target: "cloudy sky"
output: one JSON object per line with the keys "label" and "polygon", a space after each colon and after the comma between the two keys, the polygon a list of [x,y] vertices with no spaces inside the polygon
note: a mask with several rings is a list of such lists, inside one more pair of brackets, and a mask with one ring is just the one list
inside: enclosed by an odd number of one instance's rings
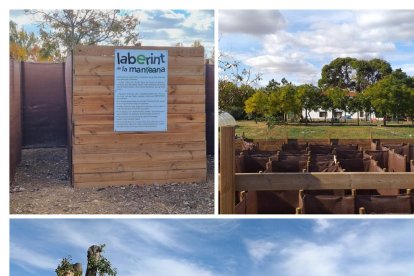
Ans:
{"label": "cloudy sky", "polygon": [[362,59],[381,58],[390,62],[393,69],[401,68],[410,75],[414,75],[414,10],[360,10],[355,11],[345,10],[219,10],[219,48],[222,55],[230,56],[240,61],[254,72],[264,73],[263,85],[273,78],[279,80],[284,77],[295,83],[317,83],[322,67],[337,57],[352,57]]}
{"label": "cloudy sky", "polygon": [[[211,53],[214,47],[214,10],[192,10],[188,11],[184,10],[123,10],[122,12],[136,15],[139,19],[141,23],[138,28],[141,39],[142,45],[147,46],[151,45],[162,46],[174,46],[178,43],[183,43],[184,46],[190,46],[195,40],[199,40],[206,49],[207,56],[211,56]],[[29,15],[25,15],[23,10],[10,10],[10,19],[16,22],[18,26],[23,27],[27,31],[37,32],[37,29],[33,22],[39,19]]]}
{"label": "cloudy sky", "polygon": [[414,235],[414,220],[408,219],[331,219],[327,220],[303,219],[241,219],[237,220],[225,219],[137,219],[133,220],[119,219],[114,220],[88,219],[12,219],[11,224],[10,261],[11,275],[18,276],[43,275],[55,275],[54,270],[62,257],[72,256],[73,262],[81,262],[86,270],[86,250],[91,244],[107,244],[105,255],[118,270],[120,276],[127,275],[216,275],[305,275],[309,276],[342,275],[409,275],[414,269]]}

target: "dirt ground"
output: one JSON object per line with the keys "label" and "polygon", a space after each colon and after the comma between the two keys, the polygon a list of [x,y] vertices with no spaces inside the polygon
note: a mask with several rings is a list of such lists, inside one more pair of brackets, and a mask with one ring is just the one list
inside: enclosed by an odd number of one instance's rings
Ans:
{"label": "dirt ground", "polygon": [[134,185],[115,187],[83,189],[75,189],[70,186],[66,148],[42,148],[38,149],[23,149],[22,154],[22,160],[18,167],[14,180],[10,187],[10,214],[17,214],[214,214],[214,157],[208,156],[208,177],[206,182],[200,183],[172,183],[164,185]]}

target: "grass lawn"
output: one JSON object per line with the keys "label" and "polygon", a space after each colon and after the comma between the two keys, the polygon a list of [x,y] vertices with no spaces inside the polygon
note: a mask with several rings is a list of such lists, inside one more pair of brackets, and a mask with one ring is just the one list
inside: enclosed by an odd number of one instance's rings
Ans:
{"label": "grass lawn", "polygon": [[244,133],[246,138],[255,139],[283,139],[287,137],[293,139],[328,139],[329,137],[343,139],[370,139],[371,135],[375,139],[414,139],[414,127],[407,125],[390,125],[386,127],[373,125],[375,126],[338,125],[334,126],[326,125],[313,125],[307,126],[290,124],[292,125],[278,125],[268,131],[265,122],[258,122],[257,124],[253,121],[237,121],[236,134],[240,136]]}

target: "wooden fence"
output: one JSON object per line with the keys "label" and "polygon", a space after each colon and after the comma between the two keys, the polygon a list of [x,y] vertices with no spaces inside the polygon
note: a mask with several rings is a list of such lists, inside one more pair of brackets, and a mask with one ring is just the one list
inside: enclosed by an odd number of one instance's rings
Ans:
{"label": "wooden fence", "polygon": [[[205,77],[204,50],[201,46],[197,48],[175,47],[123,47],[101,46],[79,46],[74,49],[73,56],[73,95],[72,120],[73,126],[72,147],[72,157],[73,165],[72,169],[73,183],[75,187],[92,187],[116,185],[180,182],[197,182],[206,180],[205,97]],[[168,131],[163,133],[117,133],[113,131],[114,109],[114,48],[133,49],[141,49],[168,50],[169,55],[168,98]]]}
{"label": "wooden fence", "polygon": [[10,71],[9,102],[10,107],[9,111],[10,113],[9,136],[10,148],[9,157],[10,167],[9,165],[10,182],[13,179],[16,171],[16,168],[21,158],[22,136],[22,127],[21,108],[22,104],[21,79],[21,63],[14,60],[10,60],[9,67]]}
{"label": "wooden fence", "polygon": [[358,173],[354,172],[332,173],[265,173],[235,173],[235,141],[234,136],[235,132],[234,127],[220,127],[220,166],[219,189],[220,199],[219,206],[220,214],[235,214],[235,195],[237,191],[292,190],[310,190],[333,189],[414,189],[414,173],[385,173],[381,172],[377,173]]}
{"label": "wooden fence", "polygon": [[22,62],[22,114],[23,136],[23,145],[30,148],[63,146],[67,146],[67,130],[66,126],[67,122],[65,112],[66,108],[65,91],[65,83],[64,79],[65,67],[65,63],[42,63]]}

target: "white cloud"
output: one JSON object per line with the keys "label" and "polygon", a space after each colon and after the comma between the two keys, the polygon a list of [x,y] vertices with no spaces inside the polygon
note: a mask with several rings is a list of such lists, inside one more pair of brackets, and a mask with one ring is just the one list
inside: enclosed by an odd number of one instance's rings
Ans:
{"label": "white cloud", "polygon": [[327,245],[320,245],[310,242],[294,242],[295,245],[291,245],[282,251],[282,257],[283,255],[287,258],[282,264],[286,276],[287,275],[297,275],[318,276],[339,275],[338,266],[337,264],[343,254],[341,246],[333,244]]}
{"label": "white cloud", "polygon": [[[414,253],[414,249],[408,245],[413,242],[412,236],[413,228],[412,223],[403,223],[395,221],[391,221],[387,223],[379,223],[375,222],[367,224],[363,223],[351,224],[352,227],[336,228],[336,234],[327,235],[318,240],[295,239],[285,244],[285,248],[282,250],[277,263],[273,267],[274,271],[280,271],[280,267],[284,268],[282,274],[292,276],[305,274],[311,276],[337,275],[341,276],[350,275],[408,275],[414,268],[411,258],[405,256],[410,256]],[[398,224],[398,227],[391,224],[395,222]]]}
{"label": "white cloud", "polygon": [[152,20],[154,20],[155,16],[154,15],[154,11],[148,10],[131,10],[130,9],[129,14],[134,16],[137,17],[140,22],[144,22]]}
{"label": "white cloud", "polygon": [[245,240],[244,242],[247,249],[248,253],[252,260],[256,263],[261,261],[265,258],[275,253],[276,248],[278,248],[278,244],[270,240]]}
{"label": "white cloud", "polygon": [[181,25],[182,26],[188,28],[192,28],[197,31],[205,31],[213,27],[214,25],[214,13],[212,13],[208,11],[196,10],[191,10],[193,11],[189,11],[190,15],[185,18]]}
{"label": "white cloud", "polygon": [[127,275],[152,276],[152,275],[167,276],[177,276],[188,275],[209,276],[218,275],[217,272],[212,271],[212,270],[195,263],[185,260],[159,257],[161,258],[145,258],[136,264],[136,269],[132,270],[131,268]]}
{"label": "white cloud", "polygon": [[[155,31],[156,32],[166,33],[168,37],[168,39],[177,40],[182,39],[184,38],[186,33],[185,32],[183,29],[177,28],[162,28]],[[164,39],[167,40],[167,38]]]}
{"label": "white cloud", "polygon": [[215,219],[213,220],[185,220],[181,221],[181,225],[182,225],[187,229],[193,232],[211,236],[218,236],[222,237],[224,235],[228,234],[232,234],[236,231],[239,226],[239,220],[227,219],[219,220]]}
{"label": "white cloud", "polygon": [[24,247],[15,243],[11,242],[10,247],[10,259],[14,261],[14,263],[23,267],[25,266],[38,268],[46,270],[53,270],[57,267],[58,261],[54,258]]}
{"label": "white cloud", "polygon": [[284,17],[279,11],[275,10],[223,10],[219,12],[219,33],[242,33],[254,35],[261,35],[273,33],[285,27],[287,23]]}
{"label": "white cloud", "polygon": [[246,62],[249,65],[258,69],[260,68],[263,72],[286,73],[301,73],[312,74],[318,71],[313,65],[302,60],[298,59],[294,57],[288,57],[268,55],[264,55],[248,59]]}
{"label": "white cloud", "polygon": [[161,16],[161,17],[169,19],[172,19],[181,20],[185,18],[185,15],[183,14],[177,13],[171,10],[166,10],[168,11],[164,11],[164,12]]}
{"label": "white cloud", "polygon": [[412,64],[404,64],[400,65],[401,69],[409,75],[413,76],[414,74],[414,63],[410,63]]}
{"label": "white cloud", "polygon": [[332,227],[333,225],[330,220],[326,219],[317,219],[316,218],[315,223],[313,230],[317,233],[321,233],[324,232]]}
{"label": "white cloud", "polygon": [[[362,59],[382,58],[394,64],[393,57],[398,57],[398,61],[406,62],[411,59],[412,51],[406,50],[414,44],[414,10],[392,10],[370,11],[366,10],[350,11],[287,11],[283,12],[262,10],[256,11],[241,10],[241,11],[226,10],[219,12],[220,27],[219,31],[223,33],[242,33],[259,36],[256,42],[262,45],[253,51],[247,44],[245,48],[239,47],[238,52],[244,54],[248,53],[249,57],[245,64],[253,67],[256,71],[306,82],[316,83],[320,76],[321,66],[338,57],[352,57]],[[407,73],[412,74],[412,67],[407,63]],[[401,50],[400,45],[404,45],[405,51]],[[230,49],[219,49],[226,52]],[[392,66],[397,68],[401,66]]]}
{"label": "white cloud", "polygon": [[134,234],[139,236],[146,242],[164,246],[165,247],[187,251],[189,250],[187,246],[184,242],[181,242],[178,233],[176,229],[164,223],[159,222],[155,221],[143,220],[136,221],[132,220],[124,220],[120,222],[128,227]]}

